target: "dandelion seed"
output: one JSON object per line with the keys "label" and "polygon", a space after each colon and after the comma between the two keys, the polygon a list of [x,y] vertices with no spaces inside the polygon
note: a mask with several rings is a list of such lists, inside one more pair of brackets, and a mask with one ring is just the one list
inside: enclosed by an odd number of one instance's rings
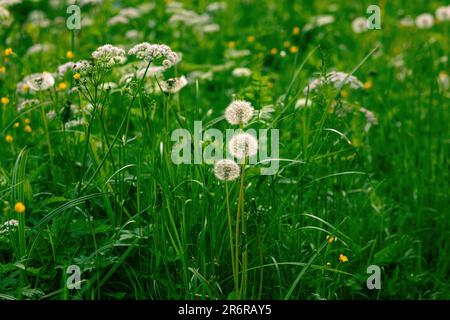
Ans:
{"label": "dandelion seed", "polygon": [[8,133],[5,137],[5,141],[9,143],[12,143],[14,141],[13,137],[9,134]]}
{"label": "dandelion seed", "polygon": [[256,138],[252,135],[248,133],[239,133],[232,137],[229,142],[229,150],[230,154],[238,159],[242,159],[256,155],[258,148],[258,142]]}
{"label": "dandelion seed", "polygon": [[432,27],[434,23],[434,16],[428,13],[423,13],[416,17],[415,23],[418,28],[421,29],[425,29],[430,28]]}
{"label": "dandelion seed", "polygon": [[25,205],[21,202],[17,202],[14,207],[14,211],[18,213],[23,213],[27,210],[26,209]]}
{"label": "dandelion seed", "polygon": [[363,88],[363,84],[355,77],[344,72],[333,71],[329,73],[324,77],[314,79],[304,88],[303,93],[306,95],[308,91],[313,91],[322,85],[328,82],[332,82],[335,88],[340,88],[345,85],[349,85],[351,89],[358,89]]}
{"label": "dandelion seed", "polygon": [[242,100],[236,100],[231,103],[228,106],[225,110],[225,118],[229,124],[236,125],[245,124],[249,122],[253,116],[254,112],[254,109],[250,102]]}
{"label": "dandelion seed", "polygon": [[239,177],[240,173],[240,169],[238,164],[235,161],[227,159],[223,159],[216,162],[214,168],[214,173],[217,178],[218,179],[224,181],[230,181],[234,180]]}
{"label": "dandelion seed", "polygon": [[341,262],[345,262],[349,261],[348,257],[341,253],[339,256],[339,261]]}

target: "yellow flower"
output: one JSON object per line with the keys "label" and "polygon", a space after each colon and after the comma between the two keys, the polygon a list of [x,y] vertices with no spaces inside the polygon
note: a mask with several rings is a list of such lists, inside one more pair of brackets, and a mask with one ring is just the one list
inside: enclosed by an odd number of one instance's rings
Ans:
{"label": "yellow flower", "polygon": [[6,73],[6,68],[7,67],[4,66],[0,67],[0,73],[4,73],[2,74]]}
{"label": "yellow flower", "polygon": [[62,82],[58,84],[58,90],[63,91],[61,90],[66,90],[67,88],[67,84],[64,82]]}
{"label": "yellow flower", "polygon": [[24,213],[26,209],[25,205],[21,202],[17,202],[14,207],[15,212],[20,213]]}
{"label": "yellow flower", "polygon": [[4,55],[7,56],[12,55],[13,53],[13,52],[12,48],[8,48],[4,50]]}
{"label": "yellow flower", "polygon": [[24,91],[28,91],[29,90],[29,86],[27,84],[23,84],[22,86],[22,90]]}
{"label": "yellow flower", "polygon": [[343,90],[342,89],[341,94],[340,92],[341,97],[345,98],[348,97],[349,93],[347,91]]}
{"label": "yellow flower", "polygon": [[31,133],[32,131],[32,130],[31,126],[27,125],[26,125],[24,129],[25,132],[27,133]]}
{"label": "yellow flower", "polygon": [[272,55],[276,55],[278,51],[278,49],[276,48],[272,48],[270,52]]}
{"label": "yellow flower", "polygon": [[231,41],[228,43],[228,47],[232,49],[235,48],[236,44],[236,42],[235,41]]}
{"label": "yellow flower", "polygon": [[364,88],[364,89],[368,90],[368,89],[372,88],[373,84],[372,80],[369,80],[365,82],[363,86]]}
{"label": "yellow flower", "polygon": [[5,137],[6,142],[11,143],[12,143],[14,139],[13,138],[11,135],[7,134]]}
{"label": "yellow flower", "polygon": [[336,239],[336,237],[331,235],[327,235],[326,238],[327,242],[330,244],[332,244]]}
{"label": "yellow flower", "polygon": [[292,44],[288,41],[284,41],[283,45],[284,45],[285,48],[289,48],[291,45]]}
{"label": "yellow flower", "polygon": [[29,118],[25,118],[24,121],[24,123],[28,125],[29,123],[30,125],[31,121]]}
{"label": "yellow flower", "polygon": [[247,37],[247,41],[250,43],[254,42],[255,40],[255,36],[251,35]]}
{"label": "yellow flower", "polygon": [[290,48],[290,52],[293,53],[297,53],[299,49],[298,46],[291,46]]}
{"label": "yellow flower", "polygon": [[348,257],[341,253],[339,256],[339,261],[342,262],[346,262],[348,261]]}
{"label": "yellow flower", "polygon": [[79,80],[81,77],[82,76],[78,73],[75,73],[73,76],[74,79]]}
{"label": "yellow flower", "polygon": [[8,97],[3,97],[1,98],[1,102],[3,105],[7,105],[10,101]]}
{"label": "yellow flower", "polygon": [[69,59],[73,59],[75,55],[74,54],[72,51],[67,51],[66,53],[66,57]]}
{"label": "yellow flower", "polygon": [[292,33],[294,34],[292,35],[298,35],[300,32],[300,28],[297,26],[296,25],[293,29]]}
{"label": "yellow flower", "polygon": [[20,124],[19,122],[15,122],[13,126],[13,128],[17,128],[21,125]]}

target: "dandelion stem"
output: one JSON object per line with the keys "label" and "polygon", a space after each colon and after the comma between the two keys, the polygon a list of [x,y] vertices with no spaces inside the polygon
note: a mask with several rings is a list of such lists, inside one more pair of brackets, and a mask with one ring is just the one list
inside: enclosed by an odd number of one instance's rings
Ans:
{"label": "dandelion stem", "polygon": [[227,212],[228,220],[229,231],[230,241],[230,245],[231,259],[233,274],[234,279],[235,291],[237,292],[239,288],[239,284],[238,275],[236,272],[235,260],[234,253],[235,255],[234,248],[233,237],[232,226],[230,209],[229,200],[229,194],[228,181],[225,181],[226,197]]}

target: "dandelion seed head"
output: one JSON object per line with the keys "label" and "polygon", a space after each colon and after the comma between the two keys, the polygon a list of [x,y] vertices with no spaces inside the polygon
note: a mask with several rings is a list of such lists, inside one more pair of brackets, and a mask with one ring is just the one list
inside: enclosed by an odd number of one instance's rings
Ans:
{"label": "dandelion seed head", "polygon": [[239,133],[232,137],[229,142],[229,150],[230,154],[238,159],[242,159],[248,157],[256,155],[258,148],[258,142],[256,138],[252,135],[248,133]]}
{"label": "dandelion seed head", "polygon": [[428,13],[424,13],[417,16],[415,21],[416,25],[419,29],[424,29],[431,28],[434,24],[434,16]]}
{"label": "dandelion seed head", "polygon": [[253,116],[254,112],[254,108],[252,107],[251,103],[243,100],[234,100],[225,110],[225,118],[227,122],[233,125],[245,124],[249,122]]}
{"label": "dandelion seed head", "polygon": [[235,161],[227,159],[223,159],[216,162],[214,168],[214,173],[217,178],[218,179],[224,181],[230,181],[234,180],[239,177],[240,173],[240,169],[238,164]]}
{"label": "dandelion seed head", "polygon": [[178,92],[187,85],[187,80],[185,76],[182,76],[178,78],[172,78],[162,82],[161,83],[160,85],[162,90],[167,93],[171,93],[173,94]]}
{"label": "dandelion seed head", "polygon": [[49,72],[45,72],[43,73],[38,73],[30,75],[24,78],[24,83],[33,91],[37,91],[35,92],[48,90],[50,88],[55,84],[55,80],[51,73],[47,73]]}

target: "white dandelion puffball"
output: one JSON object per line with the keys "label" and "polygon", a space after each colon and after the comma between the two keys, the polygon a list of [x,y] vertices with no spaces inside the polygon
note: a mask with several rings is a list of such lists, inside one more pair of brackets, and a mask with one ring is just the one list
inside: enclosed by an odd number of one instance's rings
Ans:
{"label": "white dandelion puffball", "polygon": [[152,44],[145,42],[135,46],[129,50],[128,54],[136,56],[136,58],[150,62],[151,61],[162,60],[162,66],[167,69],[178,63],[181,59],[169,46],[162,44]]}
{"label": "white dandelion puffball", "polygon": [[30,75],[25,78],[24,77],[24,81],[32,91],[42,91],[47,90],[52,87],[55,83],[55,80],[51,73],[45,72],[43,73],[39,73]]}
{"label": "white dandelion puffball", "polygon": [[446,6],[444,6],[437,8],[435,14],[438,21],[449,21],[450,19],[450,5]]}
{"label": "white dandelion puffball", "polygon": [[248,133],[239,133],[232,137],[229,142],[229,150],[230,154],[238,159],[242,159],[248,157],[256,155],[258,148],[258,140],[252,135]]}
{"label": "white dandelion puffball", "polygon": [[74,63],[69,61],[59,66],[57,70],[58,74],[63,75],[69,70],[70,70],[74,67]]}
{"label": "white dandelion puffball", "polygon": [[243,100],[234,100],[225,110],[225,118],[227,122],[233,125],[245,124],[249,122],[253,116],[254,112],[254,108],[252,107],[251,103]]}
{"label": "white dandelion puffball", "polygon": [[419,29],[423,29],[430,28],[432,27],[434,23],[434,16],[428,13],[424,13],[418,16],[417,16],[415,21],[416,25]]}
{"label": "white dandelion puffball", "polygon": [[187,85],[187,80],[185,76],[181,76],[180,78],[172,78],[162,82],[160,85],[162,90],[167,93],[171,93],[174,94],[178,92]]}
{"label": "white dandelion puffball", "polygon": [[92,54],[92,58],[98,63],[102,66],[107,67],[111,67],[117,64],[123,64],[126,60],[125,53],[124,49],[110,45],[109,43],[98,48]]}
{"label": "white dandelion puffball", "polygon": [[251,76],[251,70],[247,68],[243,68],[244,67],[240,68],[235,68],[232,72],[232,74],[234,77],[241,78],[243,77],[246,78]]}
{"label": "white dandelion puffball", "polygon": [[367,31],[367,22],[366,18],[362,17],[358,17],[352,21],[352,28],[355,33],[361,33]]}
{"label": "white dandelion puffball", "polygon": [[238,165],[235,161],[227,159],[223,159],[216,162],[214,168],[214,173],[216,177],[220,180],[225,181],[230,181],[234,180],[239,177],[240,173],[240,169]]}
{"label": "white dandelion puffball", "polygon": [[345,85],[349,85],[351,89],[359,89],[363,88],[363,85],[355,76],[347,74],[348,73],[337,71],[333,71],[328,73],[325,77],[322,76],[318,78],[311,80],[307,86],[303,90],[303,94],[307,94],[309,92],[315,91],[319,87],[323,85],[328,82],[331,82],[336,89],[341,87]]}

